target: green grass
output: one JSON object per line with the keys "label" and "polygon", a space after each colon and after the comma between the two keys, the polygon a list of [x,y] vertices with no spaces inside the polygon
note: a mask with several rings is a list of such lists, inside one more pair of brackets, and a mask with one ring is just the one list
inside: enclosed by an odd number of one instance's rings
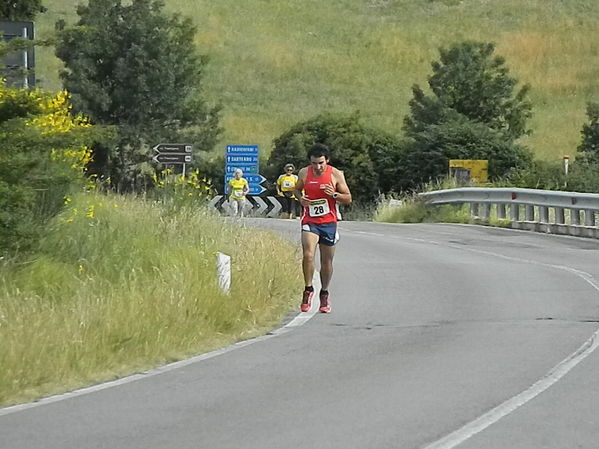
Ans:
{"label": "green grass", "polygon": [[[275,327],[289,311],[302,285],[299,248],[281,240],[273,234],[243,228],[238,224],[225,222],[204,210],[172,209],[132,198],[88,194],[77,197],[51,227],[36,257],[18,266],[0,259],[0,406],[17,403],[107,380],[193,355],[261,334]],[[232,256],[232,285],[230,294],[221,293],[216,280],[215,254],[218,250]]]}
{"label": "green grass", "polygon": [[[574,155],[580,139],[580,128],[585,119],[585,102],[599,99],[599,43],[593,38],[599,25],[599,3],[594,0],[565,1],[561,0],[504,0],[492,2],[485,0],[272,0],[198,0],[194,1],[166,0],[167,10],[192,17],[199,29],[196,39],[199,48],[212,59],[204,83],[210,100],[223,102],[225,132],[220,146],[229,143],[259,144],[268,154],[273,139],[293,124],[325,111],[344,112],[360,111],[366,123],[398,134],[411,97],[411,85],[417,83],[424,87],[431,70],[430,63],[438,58],[438,48],[460,40],[471,39],[496,42],[498,54],[505,57],[513,75],[522,82],[531,83],[534,104],[533,135],[524,140],[540,158],[555,160],[565,154]],[[73,23],[75,16],[72,0],[44,0],[49,12],[39,17],[39,36],[45,36],[59,17]],[[59,88],[56,75],[59,64],[45,51],[39,51],[38,71],[48,88]]]}

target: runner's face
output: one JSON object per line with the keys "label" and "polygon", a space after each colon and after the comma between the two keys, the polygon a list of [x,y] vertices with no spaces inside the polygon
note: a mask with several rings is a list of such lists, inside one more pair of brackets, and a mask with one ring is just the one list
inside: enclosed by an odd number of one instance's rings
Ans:
{"label": "runner's face", "polygon": [[323,174],[327,166],[328,160],[323,156],[317,157],[311,156],[311,165],[313,169],[313,172],[317,175]]}

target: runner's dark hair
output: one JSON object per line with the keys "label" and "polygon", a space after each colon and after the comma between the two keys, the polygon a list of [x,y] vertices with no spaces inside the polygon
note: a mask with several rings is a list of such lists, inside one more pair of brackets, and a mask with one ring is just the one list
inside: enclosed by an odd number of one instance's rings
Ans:
{"label": "runner's dark hair", "polygon": [[308,154],[308,158],[312,158],[313,157],[317,158],[323,156],[328,160],[330,157],[330,152],[329,148],[325,145],[320,143],[316,143],[309,149]]}

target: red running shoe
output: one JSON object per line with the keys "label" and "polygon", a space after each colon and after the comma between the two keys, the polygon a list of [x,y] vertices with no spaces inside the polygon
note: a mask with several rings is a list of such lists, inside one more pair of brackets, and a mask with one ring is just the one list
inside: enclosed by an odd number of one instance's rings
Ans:
{"label": "red running shoe", "polygon": [[328,293],[323,293],[321,292],[319,296],[320,300],[320,304],[319,311],[321,313],[330,313],[331,311],[331,307],[330,303],[328,299],[329,295]]}
{"label": "red running shoe", "polygon": [[310,310],[312,303],[312,299],[314,292],[312,291],[304,291],[303,293],[303,297],[302,302],[300,308],[301,312],[307,312]]}

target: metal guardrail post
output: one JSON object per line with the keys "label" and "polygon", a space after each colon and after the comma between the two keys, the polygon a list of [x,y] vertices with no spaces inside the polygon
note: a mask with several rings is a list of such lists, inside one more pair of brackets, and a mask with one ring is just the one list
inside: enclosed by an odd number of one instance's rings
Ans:
{"label": "metal guardrail post", "polygon": [[542,223],[549,223],[549,208],[545,206],[539,206],[539,222]]}
{"label": "metal guardrail post", "polygon": [[481,218],[484,220],[489,220],[490,216],[491,204],[489,203],[483,203],[482,206],[482,214]]}
{"label": "metal guardrail post", "polygon": [[556,223],[559,224],[565,224],[565,217],[564,208],[558,207],[555,208],[556,219]]}
{"label": "metal guardrail post", "polygon": [[512,221],[516,222],[520,220],[520,205],[516,203],[511,203],[510,205],[511,219]]}
{"label": "metal guardrail post", "polygon": [[496,212],[497,210],[497,215],[498,219],[502,219],[502,220],[506,218],[506,204],[504,203],[499,203],[498,202]]}
{"label": "metal guardrail post", "polygon": [[571,209],[570,212],[571,224],[574,225],[580,225],[580,210],[578,209]]}
{"label": "metal guardrail post", "polygon": [[595,212],[591,210],[586,210],[584,211],[585,217],[585,221],[584,219],[585,225],[586,226],[595,226]]}
{"label": "metal guardrail post", "polygon": [[535,210],[533,205],[526,205],[525,210],[525,221],[533,222],[535,219]]}
{"label": "metal guardrail post", "polygon": [[471,215],[474,217],[479,217],[479,203],[477,203],[473,202],[472,204],[471,202]]}

